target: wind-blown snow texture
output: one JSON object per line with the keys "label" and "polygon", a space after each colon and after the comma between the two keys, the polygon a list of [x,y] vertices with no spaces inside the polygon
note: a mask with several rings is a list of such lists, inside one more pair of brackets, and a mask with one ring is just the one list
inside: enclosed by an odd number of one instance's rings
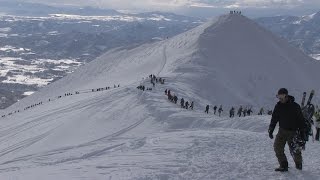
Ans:
{"label": "wind-blown snow texture", "polygon": [[[291,47],[283,40],[276,37],[241,15],[224,15],[213,21],[173,38],[152,44],[147,44],[134,49],[116,49],[109,52],[75,72],[13,105],[0,113],[5,114],[18,110],[22,111],[0,119],[0,179],[10,179],[27,180],[44,179],[48,180],[95,179],[228,179],[318,179],[320,175],[319,143],[308,142],[306,151],[303,152],[304,162],[304,170],[300,171],[290,168],[288,173],[281,174],[272,170],[278,165],[272,147],[273,141],[268,138],[267,131],[271,116],[256,116],[228,119],[227,114],[229,106],[250,105],[272,107],[276,101],[274,94],[279,87],[287,87],[295,96],[306,89],[319,89],[317,82],[319,63]],[[195,110],[186,110],[168,101],[164,93],[165,89],[171,89],[178,97],[195,103]],[[120,84],[119,88],[91,93],[82,93],[57,99],[53,98],[68,92],[109,86]],[[147,76],[151,74],[165,78],[165,84],[156,84],[152,91],[142,91],[135,88],[139,85],[152,86]],[[221,118],[212,114],[204,114],[205,104],[215,105],[222,104],[226,108]],[[41,101],[42,105],[23,111],[25,107]],[[293,159],[289,157],[289,166],[294,167]],[[48,102],[49,97],[55,100]]]}

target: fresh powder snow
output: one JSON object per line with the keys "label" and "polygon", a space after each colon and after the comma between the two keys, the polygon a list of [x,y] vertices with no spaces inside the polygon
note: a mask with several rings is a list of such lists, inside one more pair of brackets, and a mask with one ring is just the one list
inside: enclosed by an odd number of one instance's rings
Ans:
{"label": "fresh powder snow", "polygon": [[[35,180],[39,179],[54,180],[73,180],[84,179],[88,180],[123,179],[191,179],[244,179],[304,179],[311,180],[320,178],[320,143],[309,141],[303,154],[304,162],[302,171],[296,170],[287,146],[286,151],[289,162],[289,172],[281,173],[273,171],[278,165],[273,149],[273,140],[269,139],[267,131],[271,116],[267,115],[257,116],[259,108],[272,109],[277,101],[275,94],[280,87],[285,87],[300,101],[302,92],[314,89],[319,92],[318,79],[320,66],[319,62],[309,57],[244,16],[233,14],[220,17],[178,36],[158,42],[144,45],[131,49],[118,48],[110,51],[65,77],[47,86],[0,112],[4,117],[0,118],[0,179]],[[194,101],[194,110],[183,109],[177,104],[170,102],[164,92],[170,88],[171,93],[190,102]],[[254,108],[253,116],[229,118],[228,113],[232,105],[237,108],[241,105]],[[155,83],[155,88],[150,82],[150,73],[165,79],[165,84]],[[224,110],[221,116],[213,115],[213,105],[222,106]],[[153,89],[145,92],[137,89],[140,84]],[[209,114],[204,113],[206,104],[210,105]]]}

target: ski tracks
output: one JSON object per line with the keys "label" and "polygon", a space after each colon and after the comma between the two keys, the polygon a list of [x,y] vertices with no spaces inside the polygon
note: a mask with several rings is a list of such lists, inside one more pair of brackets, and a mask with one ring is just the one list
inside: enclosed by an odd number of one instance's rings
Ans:
{"label": "ski tracks", "polygon": [[161,72],[162,72],[164,68],[167,63],[167,52],[166,54],[167,47],[165,44],[163,47],[163,62],[162,60],[163,63],[158,73],[157,72],[157,76],[159,76]]}
{"label": "ski tracks", "polygon": [[49,135],[55,130],[53,129],[59,128],[57,127],[44,133],[30,138],[28,138],[20,142],[14,144],[6,148],[0,150],[0,157],[1,157],[7,154],[11,153],[15,153],[20,150],[24,149],[39,141],[43,139]]}
{"label": "ski tracks", "polygon": [[[22,162],[26,163],[30,165],[34,164],[49,165],[53,165],[75,161],[85,160],[94,157],[102,156],[109,151],[114,149],[119,148],[128,142],[128,139],[126,138],[116,140],[114,139],[132,130],[143,123],[147,119],[143,118],[117,131],[100,138],[96,139],[92,141],[81,144],[74,146],[64,147],[49,151],[37,154],[32,154],[25,156],[15,158],[2,163],[2,165],[11,166]],[[29,146],[35,143],[49,135],[53,130],[51,131],[32,138],[27,139],[23,141],[0,151],[0,157],[10,153]],[[130,115],[128,114],[130,107],[125,112],[121,112],[127,116],[123,119],[130,119]],[[21,125],[21,128],[26,128],[26,125],[34,123],[38,121],[38,119],[24,125],[25,126]],[[81,107],[88,107],[88,103],[92,105],[93,102],[88,102]],[[94,102],[100,105],[101,99]],[[68,110],[59,109],[61,110],[59,112]],[[33,128],[31,126],[27,128]]]}
{"label": "ski tracks", "polygon": [[[74,161],[87,160],[91,158],[101,156],[105,154],[109,151],[114,149],[119,148],[127,143],[127,139],[125,142],[119,143],[115,145],[109,146],[108,145],[109,143],[113,144],[113,139],[133,129],[145,121],[143,119],[129,126],[109,135],[93,141],[79,145],[61,148],[39,154],[34,154],[16,158],[12,160],[4,162],[0,165],[7,165],[12,163],[27,162],[36,162],[41,165],[55,165],[68,162]],[[0,151],[0,157],[11,152],[27,147],[40,140],[44,138],[50,134],[49,132],[42,135],[32,138],[26,140],[16,145],[12,146]],[[100,146],[107,146],[102,148]],[[70,152],[74,150],[76,152]],[[82,153],[88,151],[84,154]]]}

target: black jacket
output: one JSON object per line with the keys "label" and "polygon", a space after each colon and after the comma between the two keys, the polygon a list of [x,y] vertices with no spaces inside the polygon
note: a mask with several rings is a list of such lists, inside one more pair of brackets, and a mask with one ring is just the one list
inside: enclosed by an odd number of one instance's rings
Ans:
{"label": "black jacket", "polygon": [[298,129],[303,130],[304,128],[304,118],[300,107],[295,101],[294,97],[289,95],[288,97],[288,101],[285,103],[278,102],[275,106],[272,116],[271,122],[269,128],[269,129],[273,131],[277,123],[279,122],[279,127],[283,129],[290,130],[294,131]]}

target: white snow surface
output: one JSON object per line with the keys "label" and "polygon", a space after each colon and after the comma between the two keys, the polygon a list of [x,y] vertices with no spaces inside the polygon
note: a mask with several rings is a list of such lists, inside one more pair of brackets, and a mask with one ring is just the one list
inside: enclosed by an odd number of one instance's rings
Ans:
{"label": "white snow surface", "polygon": [[[37,92],[23,99],[0,113],[5,114],[19,110],[21,111],[0,119],[0,179],[35,180],[39,179],[54,180],[62,180],[85,179],[89,180],[122,179],[206,179],[320,179],[320,143],[307,142],[307,150],[303,152],[305,170],[297,171],[286,146],[290,169],[288,173],[278,173],[273,170],[278,166],[273,149],[273,141],[268,138],[267,131],[271,116],[254,116],[229,119],[227,115],[230,106],[249,105],[262,106],[263,104],[271,107],[276,103],[275,94],[278,88],[286,87],[294,94],[298,94],[307,89],[320,89],[317,82],[319,62],[310,58],[245,17],[238,15],[225,15],[178,36],[152,44],[148,44],[132,49],[114,49],[64,78],[49,85]],[[165,89],[169,89],[180,98],[196,103],[194,110],[181,109],[178,105],[169,102],[164,94]],[[152,91],[143,91],[136,89],[138,85],[152,86],[148,77],[151,73],[165,78],[165,84],[156,84]],[[225,107],[222,117],[203,113],[206,104],[215,105],[221,104]],[[89,89],[112,86],[119,83],[120,87],[92,93]],[[41,100],[43,104],[27,110],[22,109]],[[78,95],[55,97],[73,91],[81,91]]]}

